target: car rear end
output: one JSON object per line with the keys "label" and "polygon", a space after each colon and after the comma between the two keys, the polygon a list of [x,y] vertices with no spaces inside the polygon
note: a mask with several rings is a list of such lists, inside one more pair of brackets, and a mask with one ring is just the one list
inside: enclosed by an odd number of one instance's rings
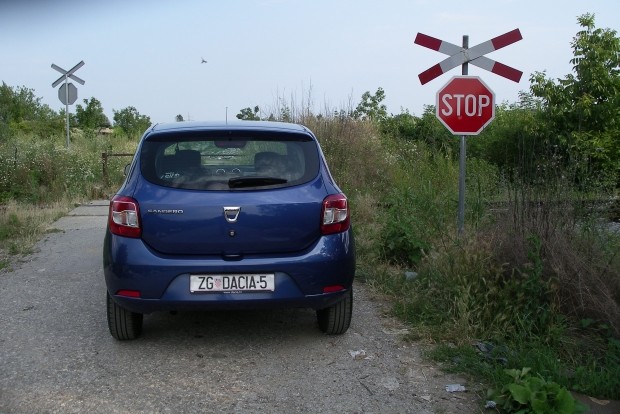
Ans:
{"label": "car rear end", "polygon": [[[316,139],[309,130],[299,125],[261,122],[244,122],[231,125],[195,123],[180,123],[156,126],[144,134],[125,182],[111,202],[109,220],[104,246],[104,270],[108,291],[108,313],[126,312],[129,316],[120,322],[137,321],[137,315],[164,310],[193,310],[292,307],[316,308],[320,324],[334,315],[334,308],[342,308],[341,302],[350,300],[355,268],[355,255],[347,200],[332,179]],[[322,329],[330,333],[346,331],[350,318],[350,303],[347,315],[337,318],[340,328]],[[111,325],[119,322],[113,314]]]}

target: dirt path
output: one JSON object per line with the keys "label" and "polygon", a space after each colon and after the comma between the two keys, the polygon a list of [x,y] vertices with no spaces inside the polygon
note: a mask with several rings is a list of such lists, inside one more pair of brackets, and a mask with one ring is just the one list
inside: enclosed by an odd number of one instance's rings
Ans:
{"label": "dirt path", "polygon": [[472,393],[447,393],[444,386],[455,383],[467,384],[462,379],[444,374],[422,359],[418,347],[400,341],[401,325],[381,314],[381,305],[371,300],[363,285],[356,285],[352,326],[345,335],[333,337],[321,334],[317,327],[314,312],[309,310],[159,314],[145,316],[144,336],[133,342],[117,342],[108,334],[105,313],[105,288],[101,266],[101,249],[107,211],[106,205],[94,204],[78,208],[53,225],[58,231],[47,235],[36,247],[37,252],[10,271],[0,271],[0,413],[189,413],[223,412],[234,413],[472,413],[480,411]]}

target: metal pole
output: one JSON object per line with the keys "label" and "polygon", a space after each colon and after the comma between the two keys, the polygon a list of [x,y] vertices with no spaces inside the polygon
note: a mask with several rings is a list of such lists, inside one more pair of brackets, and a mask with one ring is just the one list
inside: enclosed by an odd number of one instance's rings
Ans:
{"label": "metal pole", "polygon": [[66,147],[69,148],[70,144],[70,138],[69,133],[70,135],[69,117],[69,113],[68,109],[69,107],[68,100],[69,102],[68,95],[68,77],[69,76],[65,75],[65,94],[66,116]]}
{"label": "metal pole", "polygon": [[[464,230],[465,202],[465,188],[466,162],[466,144],[465,135],[461,135],[460,140],[459,178],[459,188],[458,211],[458,237],[462,237]],[[469,40],[468,35],[463,35],[463,49],[468,49]],[[468,75],[468,63],[466,62],[462,64],[462,75]]]}
{"label": "metal pole", "polygon": [[108,184],[108,171],[107,167],[108,159],[108,154],[107,152],[103,152],[102,155],[102,170],[104,182],[107,186]]}

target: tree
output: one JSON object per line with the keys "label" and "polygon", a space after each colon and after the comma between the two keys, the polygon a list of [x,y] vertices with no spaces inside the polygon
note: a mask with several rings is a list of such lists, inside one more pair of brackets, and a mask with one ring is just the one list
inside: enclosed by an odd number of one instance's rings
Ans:
{"label": "tree", "polygon": [[7,124],[11,123],[18,123],[22,121],[28,121],[35,120],[39,117],[42,106],[40,103],[41,98],[35,96],[34,91],[23,86],[14,88],[7,85],[3,82],[0,88],[0,121]]}
{"label": "tree", "polygon": [[531,90],[534,95],[543,99],[551,116],[556,120],[560,118],[564,130],[579,131],[605,130],[616,126],[620,120],[617,114],[618,103],[620,103],[620,38],[616,37],[616,31],[608,29],[594,29],[594,15],[586,14],[577,18],[583,30],[579,31],[572,42],[574,56],[572,60],[574,74],[570,74],[556,82],[546,78],[544,73],[536,72],[531,79]]}
{"label": "tree", "polygon": [[557,82],[546,78],[545,73],[537,72],[530,77],[532,94],[542,100],[549,133],[572,156],[570,162],[577,160],[585,160],[585,168],[590,172],[606,172],[620,178],[620,142],[617,138],[620,134],[620,52],[620,41],[615,30],[595,28],[595,18],[593,14],[585,14],[577,18],[582,29],[576,35],[571,43],[573,50],[573,72]]}
{"label": "tree", "polygon": [[513,104],[502,103],[496,107],[495,118],[491,124],[482,131],[478,138],[468,140],[468,157],[481,158],[497,166],[509,177],[519,177],[529,182],[543,178],[541,173],[550,169],[546,167],[554,160],[558,147],[551,144],[546,134],[547,129],[543,115],[536,101],[529,94],[521,93],[520,102]]}
{"label": "tree", "polygon": [[424,142],[430,147],[447,154],[450,153],[456,153],[458,139],[457,141],[450,132],[437,118],[435,112],[435,106],[431,105],[425,105],[423,115],[417,119],[410,134],[416,140]]}
{"label": "tree", "polygon": [[258,116],[259,110],[259,106],[255,106],[253,110],[249,107],[240,110],[240,113],[236,115],[236,119],[237,118],[241,120],[260,120],[260,117]]}
{"label": "tree", "polygon": [[140,114],[135,107],[130,106],[118,111],[113,110],[114,115],[113,116],[115,126],[121,129],[127,136],[135,136],[142,133],[151,125],[151,121],[148,116]]}
{"label": "tree", "polygon": [[43,137],[52,135],[60,131],[62,126],[61,119],[58,114],[47,105],[40,103],[41,99],[34,94],[34,90],[24,87],[11,87],[2,82],[0,89],[0,139],[8,136],[16,131],[31,132]]}
{"label": "tree", "polygon": [[178,114],[175,119],[176,119],[176,122],[183,122],[184,120],[183,116],[180,114]]}
{"label": "tree", "polygon": [[93,129],[101,127],[110,127],[111,125],[110,121],[104,113],[100,101],[91,96],[90,100],[84,99],[83,101],[85,106],[78,104],[76,106],[76,116],[78,127],[85,129]]}
{"label": "tree", "polygon": [[385,92],[380,86],[373,96],[368,90],[363,94],[360,102],[356,108],[353,114],[356,119],[369,119],[375,121],[383,121],[387,116],[387,107],[383,104],[381,104],[385,98]]}
{"label": "tree", "polygon": [[387,117],[381,122],[380,127],[382,133],[387,134],[400,139],[415,139],[415,129],[417,121],[417,118],[406,110],[401,110],[401,114],[394,115]]}

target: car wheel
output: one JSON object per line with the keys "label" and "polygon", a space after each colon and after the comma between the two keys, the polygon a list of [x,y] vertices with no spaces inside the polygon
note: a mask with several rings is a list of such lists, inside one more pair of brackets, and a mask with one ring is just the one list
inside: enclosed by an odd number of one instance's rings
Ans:
{"label": "car wheel", "polygon": [[347,331],[350,325],[352,314],[353,296],[351,288],[342,300],[328,308],[317,310],[317,318],[320,330],[331,335],[343,334]]}
{"label": "car wheel", "polygon": [[135,339],[140,336],[142,330],[143,314],[131,312],[120,306],[113,300],[109,293],[107,293],[107,315],[109,331],[114,338],[118,340],[128,340]]}

